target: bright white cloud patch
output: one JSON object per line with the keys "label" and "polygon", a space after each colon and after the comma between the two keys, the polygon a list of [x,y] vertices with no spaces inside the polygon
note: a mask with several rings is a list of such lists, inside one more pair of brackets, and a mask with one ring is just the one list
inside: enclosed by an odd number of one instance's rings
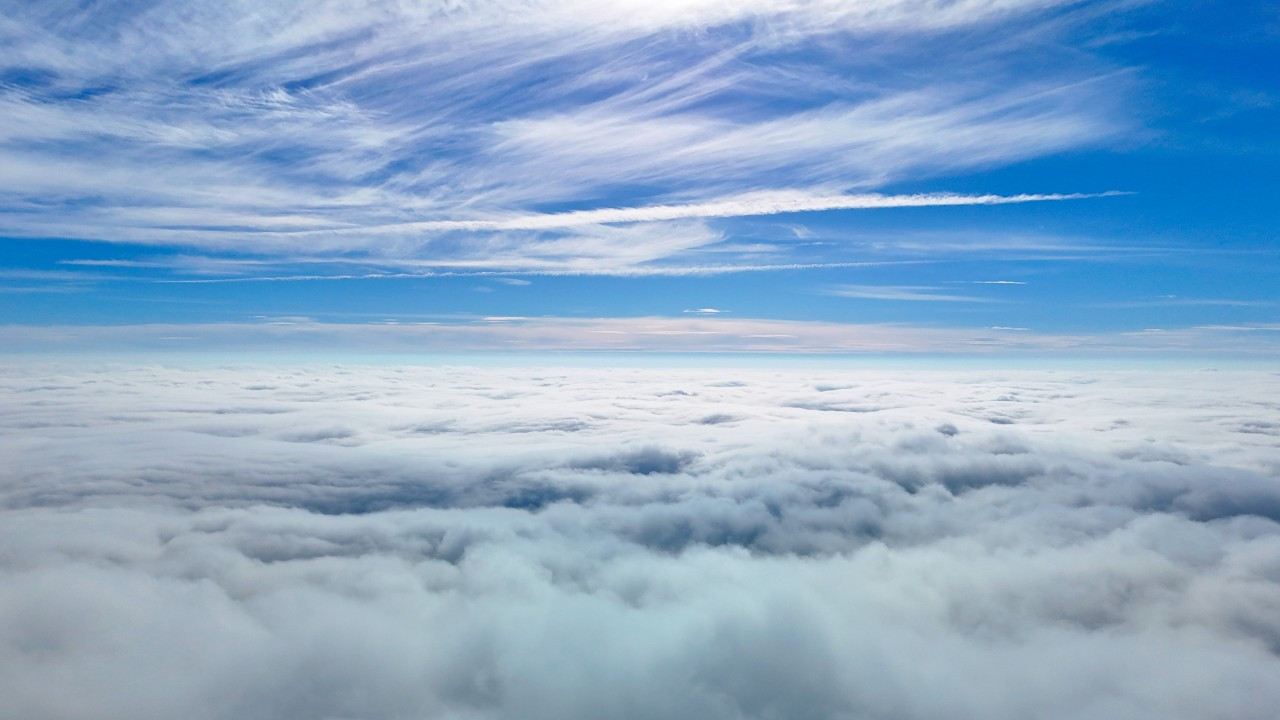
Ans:
{"label": "bright white cloud patch", "polygon": [[653,718],[1268,718],[1280,701],[1280,446],[1280,377],[1266,373],[903,373],[736,370],[697,371],[240,366],[206,370],[127,366],[50,369],[6,366],[0,395],[0,694],[12,716],[27,718],[250,717]]}

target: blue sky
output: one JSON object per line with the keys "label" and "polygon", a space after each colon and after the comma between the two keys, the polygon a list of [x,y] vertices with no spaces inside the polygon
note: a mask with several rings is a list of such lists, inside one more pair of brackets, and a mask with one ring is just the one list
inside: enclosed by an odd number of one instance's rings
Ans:
{"label": "blue sky", "polygon": [[858,352],[1150,352],[1271,356],[1280,350],[1278,272],[1280,12],[1270,3],[871,0],[867,2],[476,2],[404,4],[370,0],[363,3],[6,3],[0,33],[6,46],[0,83],[0,338],[10,350],[309,348]]}

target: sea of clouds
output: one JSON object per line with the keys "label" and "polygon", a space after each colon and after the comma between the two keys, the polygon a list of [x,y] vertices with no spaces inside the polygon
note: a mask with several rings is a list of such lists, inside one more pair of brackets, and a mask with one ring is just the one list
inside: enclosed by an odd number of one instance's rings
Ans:
{"label": "sea of clouds", "polygon": [[230,366],[207,368],[124,365],[44,367],[19,362],[0,370],[0,716],[13,719],[265,718],[815,718],[1271,718],[1280,703],[1280,374],[1261,372],[889,372],[825,370]]}

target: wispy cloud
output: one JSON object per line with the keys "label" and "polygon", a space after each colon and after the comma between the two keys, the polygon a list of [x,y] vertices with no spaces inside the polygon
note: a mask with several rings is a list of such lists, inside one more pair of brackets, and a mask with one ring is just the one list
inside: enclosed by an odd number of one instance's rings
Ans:
{"label": "wispy cloud", "polygon": [[1110,301],[1091,305],[1092,307],[1107,308],[1147,308],[1170,307],[1269,307],[1277,305],[1277,301],[1248,299],[1179,297],[1175,295],[1169,295],[1151,299],[1120,301]]}
{"label": "wispy cloud", "polygon": [[[260,282],[299,282],[362,279],[400,279],[450,277],[476,277],[499,278],[517,275],[529,277],[602,276],[649,277],[711,276],[726,274],[824,269],[879,267],[895,265],[916,265],[931,261],[911,260],[907,261],[717,265],[680,265],[610,266],[603,264],[576,263],[577,267],[568,267],[552,262],[535,263],[529,262],[519,263],[530,269],[520,270],[476,270],[392,272],[349,274],[316,274],[156,279],[151,282],[165,284],[214,284]],[[480,261],[476,262],[453,262],[423,263],[423,265],[483,268],[490,263]]]}
{"label": "wispy cloud", "polygon": [[1194,329],[1201,330],[1219,332],[1253,332],[1280,331],[1280,323],[1268,324],[1263,324],[1238,325],[1217,325],[1199,326]]}
{"label": "wispy cloud", "polygon": [[941,292],[942,288],[927,286],[899,286],[844,285],[823,290],[824,294],[840,297],[863,299],[898,301],[970,302],[996,302],[992,299],[965,295],[958,295]]}
{"label": "wispy cloud", "polygon": [[[867,3],[694,1],[677,3],[485,2],[422,6],[368,1],[338,8],[287,1],[251,11],[199,0],[180,9],[168,4],[96,5],[65,13],[31,7],[15,9],[1,29],[18,72],[0,86],[0,205],[8,235],[136,242],[278,256],[376,250],[387,257],[473,261],[489,269],[545,266],[568,270],[579,245],[586,264],[629,266],[678,255],[720,234],[712,229],[691,240],[685,227],[625,239],[603,225],[716,219],[841,209],[996,204],[1092,197],[1072,194],[882,195],[868,192],[888,182],[1023,159],[1105,141],[1127,129],[1123,110],[1106,99],[1125,78],[1087,62],[1031,81],[1000,70],[999,58],[975,45],[947,41],[957,29],[1041,47],[1051,28],[1035,39],[1022,35],[1064,20],[1041,14],[1073,3],[882,0]],[[957,56],[946,73],[919,73],[935,59],[903,38],[925,38]],[[1014,19],[1022,29],[1017,40],[1002,31]],[[682,41],[683,32],[697,32],[698,43]]]}
{"label": "wispy cloud", "polygon": [[386,231],[455,231],[551,230],[604,224],[652,222],[696,218],[740,217],[833,210],[996,205],[1109,197],[1127,194],[1119,191],[1097,193],[994,195],[971,195],[944,193],[904,195],[863,194],[822,196],[798,191],[785,192],[762,192],[709,203],[586,210],[563,213],[526,215],[500,220],[447,220],[421,221],[343,230],[281,232],[276,235],[304,235],[349,233],[362,234]]}

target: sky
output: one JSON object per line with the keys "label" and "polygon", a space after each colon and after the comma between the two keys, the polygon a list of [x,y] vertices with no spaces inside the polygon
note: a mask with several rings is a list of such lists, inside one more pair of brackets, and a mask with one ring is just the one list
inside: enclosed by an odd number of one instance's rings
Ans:
{"label": "sky", "polygon": [[1280,3],[1132,0],[185,0],[0,2],[0,720],[420,720],[1025,720],[1272,720],[1280,691]]}
{"label": "sky", "polygon": [[0,9],[0,339],[6,352],[312,350],[357,349],[400,352],[617,350],[655,352],[1067,354],[1273,358],[1280,351],[1279,216],[1280,12],[1274,3],[1023,0],[554,1],[170,3],[138,2],[4,2]]}

